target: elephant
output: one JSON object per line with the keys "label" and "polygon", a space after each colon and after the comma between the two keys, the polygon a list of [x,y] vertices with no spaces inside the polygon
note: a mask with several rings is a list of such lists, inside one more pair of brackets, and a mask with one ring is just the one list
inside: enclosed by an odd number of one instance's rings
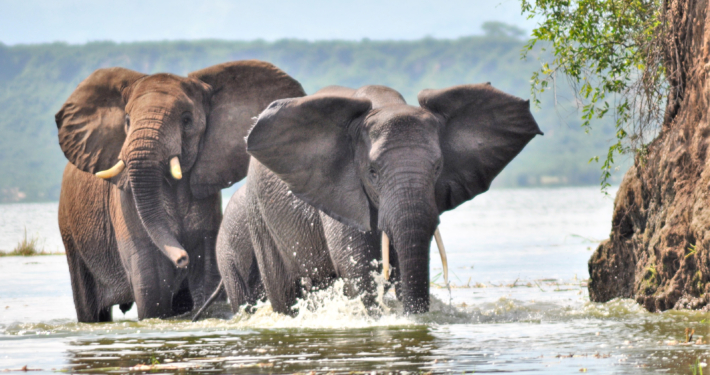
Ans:
{"label": "elephant", "polygon": [[267,298],[276,312],[295,315],[294,303],[308,291],[329,286],[337,277],[345,280],[345,292],[348,297],[358,297],[371,309],[377,302],[375,276],[381,271],[393,286],[406,314],[425,313],[429,308],[429,254],[432,237],[436,238],[443,256],[443,244],[438,230],[439,216],[489,189],[491,182],[534,136],[543,135],[530,111],[529,102],[495,89],[489,83],[423,90],[418,94],[419,107],[408,105],[400,93],[388,87],[372,85],[354,89],[336,86],[327,87],[309,96],[277,100],[262,112],[246,138],[247,151],[251,157],[246,183],[230,200],[217,238],[217,261],[233,312]]}
{"label": "elephant", "polygon": [[99,69],[79,84],[55,116],[60,147],[69,162],[64,170],[59,203],[58,221],[67,257],[77,318],[81,322],[112,321],[112,306],[118,304],[124,314],[135,302],[139,319],[171,317],[185,313],[202,304],[220,280],[216,262],[215,241],[222,217],[221,190],[244,178],[250,157],[245,150],[245,137],[256,116],[273,100],[306,95],[297,81],[270,63],[251,60],[224,63],[193,72],[186,77],[165,73],[149,75],[118,67]]}

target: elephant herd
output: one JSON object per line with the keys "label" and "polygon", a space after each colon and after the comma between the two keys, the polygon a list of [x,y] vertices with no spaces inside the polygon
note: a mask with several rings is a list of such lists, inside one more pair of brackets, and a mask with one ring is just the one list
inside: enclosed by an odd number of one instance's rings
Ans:
{"label": "elephant herd", "polygon": [[[81,322],[111,321],[113,304],[125,312],[136,304],[139,319],[173,317],[198,309],[223,285],[233,312],[267,298],[277,313],[294,314],[296,300],[312,290],[326,287],[339,278],[345,280],[345,293],[371,307],[376,304],[375,274],[384,273],[407,314],[429,311],[429,251],[433,236],[442,247],[438,231],[439,215],[486,191],[494,178],[536,134],[542,134],[529,110],[529,102],[499,91],[488,84],[466,85],[419,92],[419,106],[409,106],[398,92],[388,87],[372,85],[354,89],[332,85],[308,96],[297,81],[270,63],[253,60],[225,63],[191,73],[186,77],[163,73],[148,75],[121,68],[99,69],[79,84],[55,116],[60,147],[69,161],[64,171],[59,206],[59,226],[66,251],[77,318]],[[246,183],[233,195],[223,215],[220,190],[246,178]]]}

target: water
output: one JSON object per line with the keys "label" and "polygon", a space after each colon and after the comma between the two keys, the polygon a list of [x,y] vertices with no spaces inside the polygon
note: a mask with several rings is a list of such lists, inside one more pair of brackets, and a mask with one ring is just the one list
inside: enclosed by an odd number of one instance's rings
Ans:
{"label": "water", "polygon": [[[63,256],[17,257],[0,258],[0,370],[23,368],[80,373],[271,373],[430,372],[434,373],[491,372],[568,373],[691,373],[690,365],[710,360],[710,328],[702,312],[648,313],[631,300],[616,300],[606,304],[590,303],[586,287],[587,261],[598,242],[609,235],[613,199],[601,195],[596,187],[579,188],[495,190],[442,217],[441,231],[448,250],[452,291],[441,288],[441,267],[435,247],[432,253],[432,312],[419,316],[402,316],[392,294],[384,297],[390,311],[378,317],[368,315],[361,303],[344,298],[340,283],[301,302],[300,314],[293,318],[273,313],[268,303],[259,307],[254,315],[238,314],[228,320],[209,319],[194,324],[180,319],[137,321],[135,308],[124,315],[115,307],[115,322],[102,324],[76,324],[66,261]],[[39,236],[47,252],[63,249],[56,225],[56,204],[0,205],[0,250],[11,250],[27,230],[28,236]],[[692,342],[701,338],[702,344],[686,344],[686,327],[696,330]]]}

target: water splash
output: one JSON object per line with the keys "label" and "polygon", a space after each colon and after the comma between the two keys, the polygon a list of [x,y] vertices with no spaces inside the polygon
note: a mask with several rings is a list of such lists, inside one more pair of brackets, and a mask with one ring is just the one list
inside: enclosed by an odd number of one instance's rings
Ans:
{"label": "water splash", "polygon": [[298,313],[293,317],[273,312],[269,302],[258,304],[254,313],[250,315],[242,311],[230,321],[240,327],[250,328],[362,328],[384,326],[403,326],[417,324],[414,319],[397,313],[396,301],[386,296],[383,305],[369,310],[359,298],[350,298],[345,295],[345,281],[337,280],[332,286],[326,289],[309,293],[303,299],[299,299],[295,305]]}

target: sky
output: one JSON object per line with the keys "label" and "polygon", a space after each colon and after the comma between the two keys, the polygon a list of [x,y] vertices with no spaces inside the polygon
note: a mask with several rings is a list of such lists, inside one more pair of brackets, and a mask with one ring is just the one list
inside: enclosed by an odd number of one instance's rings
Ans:
{"label": "sky", "polygon": [[373,40],[411,40],[425,37],[448,38],[482,34],[481,25],[487,21],[498,21],[517,26],[529,33],[536,24],[521,14],[519,0],[298,0],[241,1],[236,0],[0,0],[0,43],[7,45],[45,43],[59,41],[74,44],[108,40],[117,42],[208,39],[247,40],[263,39],[269,41],[287,38],[310,40],[359,40],[366,38]]}

